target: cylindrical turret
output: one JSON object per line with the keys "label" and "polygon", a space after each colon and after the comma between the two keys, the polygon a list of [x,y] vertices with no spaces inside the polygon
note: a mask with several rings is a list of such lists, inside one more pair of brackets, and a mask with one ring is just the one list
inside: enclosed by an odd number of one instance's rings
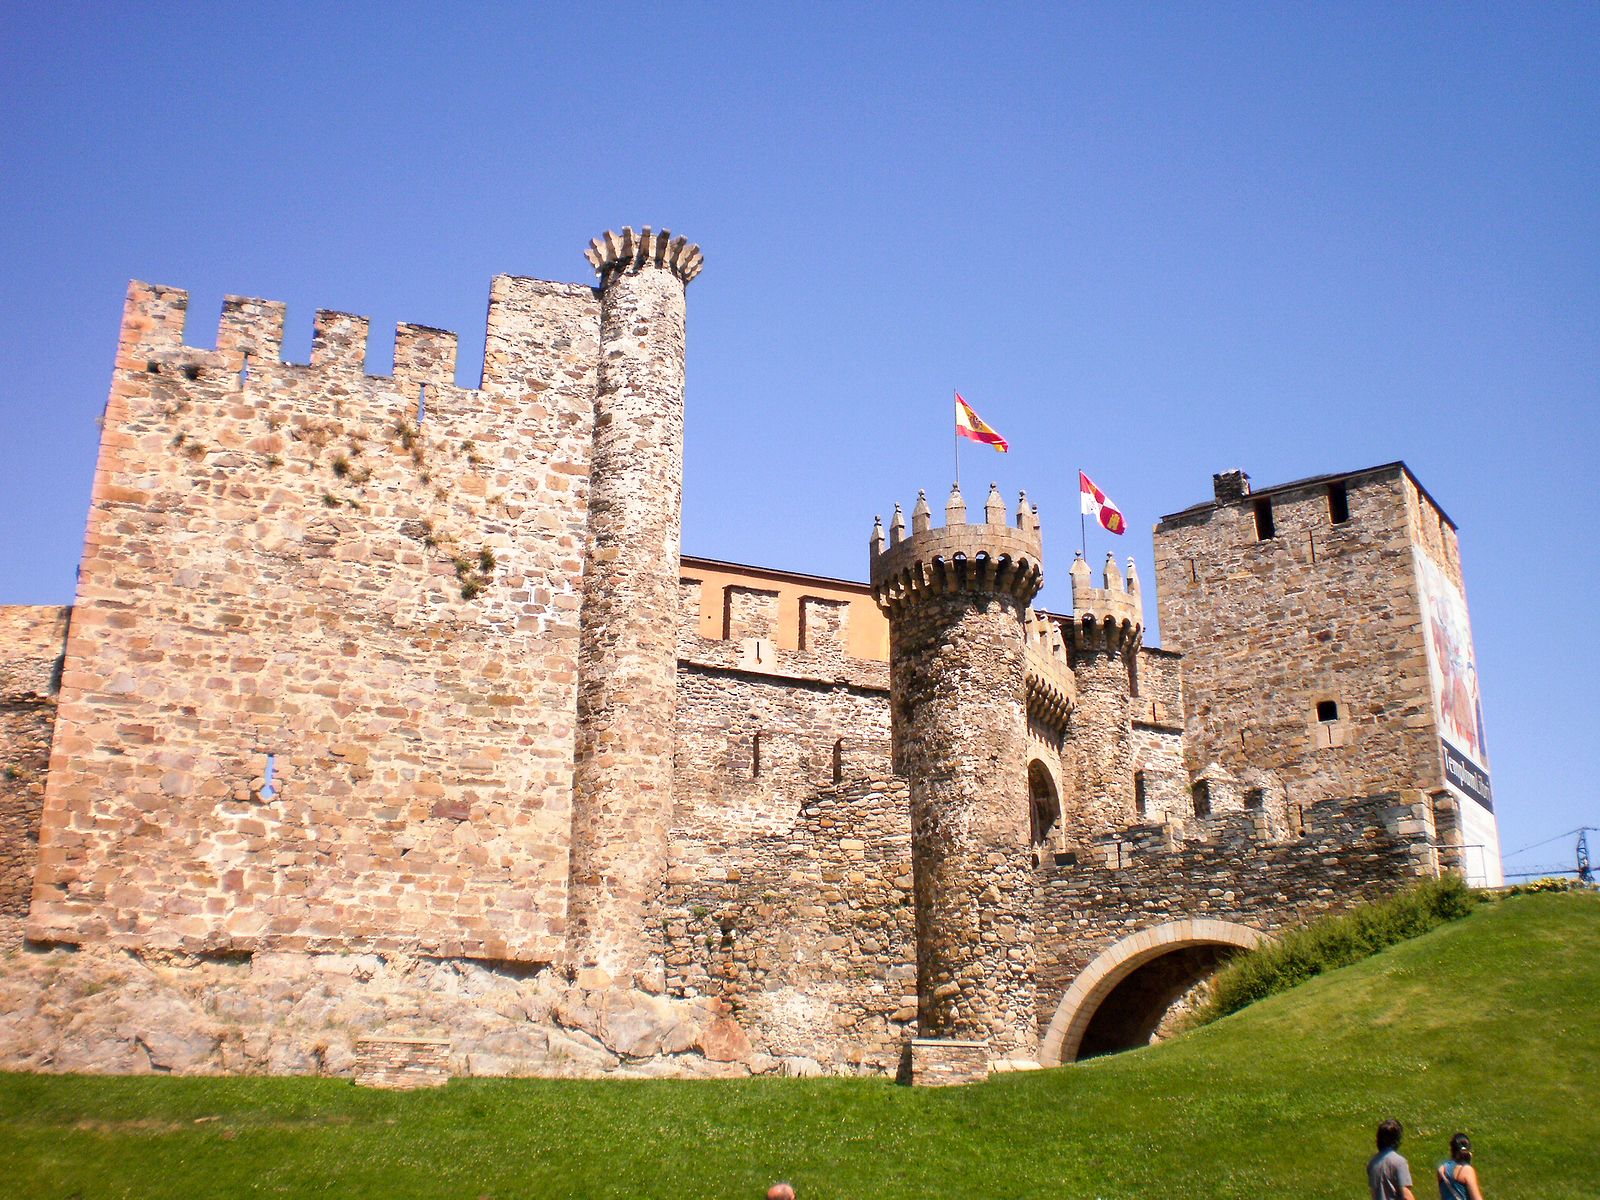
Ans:
{"label": "cylindrical turret", "polygon": [[1138,695],[1138,656],[1142,638],[1141,594],[1131,558],[1125,575],[1108,554],[1098,588],[1094,586],[1089,564],[1079,555],[1070,569],[1072,587],[1071,660],[1079,701],[1062,748],[1063,767],[1068,780],[1063,803],[1063,827],[1068,843],[1085,846],[1107,833],[1124,828],[1137,819],[1134,774],[1139,765],[1129,719],[1135,715],[1132,699]]}
{"label": "cylindrical turret", "polygon": [[1022,528],[1008,526],[998,493],[991,493],[983,525],[958,523],[965,505],[955,492],[946,508],[952,522],[941,529],[925,525],[920,502],[911,537],[873,542],[871,578],[875,599],[889,618],[893,739],[896,770],[910,780],[920,1033],[923,1038],[988,1039],[991,1057],[1033,1057],[1038,1049],[1034,985],[1033,871],[1031,867],[1025,681],[1026,615],[1042,581],[1039,529],[1030,511]]}
{"label": "cylindrical turret", "polygon": [[704,261],[698,248],[647,227],[640,233],[604,234],[586,252],[601,279],[601,336],[591,469],[581,627],[569,898],[569,961],[573,967],[599,967],[616,980],[659,988],[663,972],[660,926],[649,912],[664,886],[671,812],[678,589],[683,464],[685,291]]}

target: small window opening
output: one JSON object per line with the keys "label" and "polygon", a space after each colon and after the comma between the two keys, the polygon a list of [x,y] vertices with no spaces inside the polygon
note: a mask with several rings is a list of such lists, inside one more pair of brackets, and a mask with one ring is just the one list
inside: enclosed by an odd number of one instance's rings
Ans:
{"label": "small window opening", "polygon": [[1198,578],[1196,562],[1195,558],[1189,558],[1188,561],[1191,573],[1191,583],[1198,583]]}
{"label": "small window opening", "polygon": [[1316,707],[1317,720],[1322,723],[1328,723],[1337,722],[1340,718],[1338,703],[1333,700],[1322,700],[1317,702]]}
{"label": "small window opening", "polygon": [[1208,817],[1211,813],[1211,791],[1209,781],[1205,780],[1198,780],[1191,786],[1191,793],[1194,815],[1200,818]]}
{"label": "small window opening", "polygon": [[147,362],[146,367],[146,371],[151,374],[160,374],[160,364],[152,360]]}
{"label": "small window opening", "polygon": [[1247,791],[1245,797],[1245,805],[1248,810],[1255,811],[1263,811],[1265,804],[1265,796],[1264,789],[1258,788],[1252,788]]}
{"label": "small window opening", "polygon": [[1345,482],[1340,481],[1329,484],[1328,489],[1328,500],[1330,519],[1333,524],[1340,524],[1346,522],[1350,519],[1347,486]]}
{"label": "small window opening", "polygon": [[1254,501],[1254,514],[1257,536],[1258,540],[1266,540],[1274,538],[1276,534],[1271,498],[1261,498]]}
{"label": "small window opening", "polygon": [[751,755],[752,777],[759,777],[761,773],[761,734],[758,730],[752,740],[752,751]]}
{"label": "small window opening", "polygon": [[183,374],[185,378],[192,381],[199,379],[201,373],[199,367],[195,365],[188,365],[183,368]]}
{"label": "small window opening", "polygon": [[258,794],[262,801],[270,802],[275,798],[277,791],[274,780],[275,772],[275,753],[267,753],[263,776],[263,784]]}
{"label": "small window opening", "polygon": [[1134,772],[1133,780],[1134,786],[1134,802],[1136,814],[1143,818],[1147,812],[1147,788],[1145,772],[1141,769]]}
{"label": "small window opening", "polygon": [[416,414],[416,422],[419,426],[424,423],[426,416],[426,384],[419,384],[419,390]]}
{"label": "small window opening", "polygon": [[835,740],[832,755],[832,766],[833,782],[837,784],[842,781],[843,773],[843,738]]}
{"label": "small window opening", "polygon": [[250,353],[246,351],[243,355],[242,362],[239,374],[239,382],[241,387],[247,386],[249,381],[250,365]]}

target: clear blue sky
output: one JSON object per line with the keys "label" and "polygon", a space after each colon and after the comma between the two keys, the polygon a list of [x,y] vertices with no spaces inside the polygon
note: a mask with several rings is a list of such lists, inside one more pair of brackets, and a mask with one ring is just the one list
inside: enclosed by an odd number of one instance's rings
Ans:
{"label": "clear blue sky", "polygon": [[[463,383],[477,382],[488,281],[497,272],[586,281],[582,245],[608,226],[663,224],[702,243],[708,267],[691,288],[685,551],[860,579],[872,514],[949,487],[952,386],[1014,443],[1005,459],[975,446],[962,457],[972,502],[990,477],[1040,503],[1053,582],[1043,600],[1061,607],[1076,528],[1074,470],[1082,464],[1126,510],[1132,532],[1115,547],[1152,579],[1149,530],[1158,516],[1208,496],[1212,471],[1243,466],[1261,484],[1404,458],[1460,525],[1505,850],[1600,818],[1595,779],[1596,567],[1600,261],[1600,6],[1578,5],[689,6],[143,6],[10,3],[0,15],[0,490],[0,602],[69,601],[124,290],[130,276],[191,290],[191,341],[209,346],[225,292],[287,300],[290,358],[305,359],[317,306],[372,315],[371,371],[385,371],[397,319],[459,330]],[[1570,840],[1506,866],[1569,862]]]}

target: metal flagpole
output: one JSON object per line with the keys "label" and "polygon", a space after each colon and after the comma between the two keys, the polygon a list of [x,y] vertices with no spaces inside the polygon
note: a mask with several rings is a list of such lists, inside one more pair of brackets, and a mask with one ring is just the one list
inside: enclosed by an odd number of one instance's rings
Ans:
{"label": "metal flagpole", "polygon": [[[953,424],[953,435],[955,466],[955,486],[959,491],[959,454],[960,440],[959,426],[955,420],[955,405],[953,404],[952,412]],[[953,390],[953,399],[956,394]]]}
{"label": "metal flagpole", "polygon": [[1080,467],[1080,525],[1081,547],[1081,555],[1087,563],[1086,535],[1086,515],[1082,503],[1082,473]]}

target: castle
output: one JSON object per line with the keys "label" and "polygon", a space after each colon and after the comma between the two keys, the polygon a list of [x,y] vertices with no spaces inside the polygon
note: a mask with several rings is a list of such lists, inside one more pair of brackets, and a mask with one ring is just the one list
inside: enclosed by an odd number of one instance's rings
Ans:
{"label": "castle", "polygon": [[597,238],[587,250],[598,287],[502,276],[492,283],[481,385],[457,387],[454,334],[401,324],[389,377],[365,374],[366,320],[319,311],[309,365],[282,362],[283,305],[229,297],[213,351],[185,345],[186,293],[131,284],[104,426],[75,604],[69,608],[0,608],[0,899],[8,947],[0,973],[0,1065],[19,1069],[328,1072],[399,1083],[463,1074],[879,1072],[944,1083],[1144,1044],[1166,1031],[1225,957],[1292,922],[1448,869],[1498,883],[1498,858],[1455,528],[1402,462],[1255,491],[1240,471],[1216,475],[1213,498],[1163,518],[1154,531],[1163,650],[1144,645],[1144,591],[1133,567],[1071,561],[1072,611],[1031,607],[1051,560],[1034,507],[951,491],[938,522],[926,497],[871,529],[865,584],[680,556],[686,289],[703,265],[699,248],[650,229]]}

